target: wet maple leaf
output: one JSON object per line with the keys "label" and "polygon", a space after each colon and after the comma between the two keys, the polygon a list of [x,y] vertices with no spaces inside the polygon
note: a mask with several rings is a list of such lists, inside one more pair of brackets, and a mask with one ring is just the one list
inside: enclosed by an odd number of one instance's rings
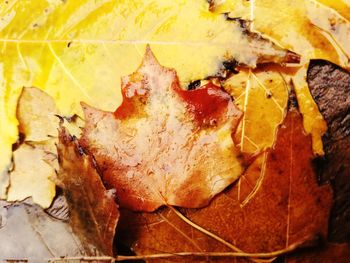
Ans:
{"label": "wet maple leaf", "polygon": [[[312,163],[313,157],[311,139],[310,135],[305,135],[302,122],[302,117],[295,107],[291,107],[283,123],[278,129],[276,141],[274,147],[261,154],[250,166],[245,173],[239,183],[217,196],[208,207],[196,210],[186,209],[179,210],[193,223],[185,222],[174,209],[167,208],[151,214],[139,214],[128,212],[122,212],[122,222],[118,232],[137,254],[149,254],[163,252],[175,253],[182,251],[196,251],[201,252],[239,250],[247,252],[269,252],[285,248],[292,244],[311,236],[322,235],[324,238],[327,234],[328,219],[332,200],[332,192],[329,185],[318,186],[317,180]],[[209,236],[203,229],[219,237],[221,242]],[[187,258],[191,263],[195,258]],[[181,258],[182,263],[186,258]],[[232,245],[227,246],[227,242]]]}
{"label": "wet maple leaf", "polygon": [[307,77],[308,82],[311,93],[327,123],[328,127],[327,133],[323,136],[323,140],[326,154],[320,168],[320,177],[322,181],[332,180],[334,191],[334,199],[335,203],[332,211],[332,215],[330,225],[330,240],[334,242],[350,242],[350,140],[350,73],[346,70],[330,62],[323,60],[313,60],[310,64]]}
{"label": "wet maple leaf", "polygon": [[85,154],[77,142],[74,137],[70,136],[65,129],[61,126],[58,147],[58,152],[60,168],[58,175],[59,184],[62,188],[70,210],[70,224],[74,232],[82,242],[85,250],[88,255],[102,254],[107,255],[113,255],[113,243],[115,230],[119,217],[119,212],[118,207],[114,200],[114,192],[106,190],[97,171],[96,165],[93,157]]}
{"label": "wet maple leaf", "polygon": [[239,160],[239,153],[235,148],[231,137],[241,117],[241,113],[233,104],[229,95],[216,86],[210,83],[196,90],[188,91],[182,90],[175,71],[161,66],[148,47],[142,64],[136,72],[122,80],[123,103],[114,113],[98,110],[84,104],[84,108],[86,124],[80,141],[81,145],[94,155],[103,173],[103,179],[109,187],[115,188],[117,192],[118,203],[122,206],[137,210],[152,211],[162,205],[168,204],[186,207],[197,207],[206,205],[210,199],[238,178],[242,171],[242,167]]}

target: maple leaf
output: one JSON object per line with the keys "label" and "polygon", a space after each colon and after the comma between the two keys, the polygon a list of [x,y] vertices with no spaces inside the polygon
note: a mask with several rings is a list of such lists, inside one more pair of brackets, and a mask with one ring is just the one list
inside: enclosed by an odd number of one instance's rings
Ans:
{"label": "maple leaf", "polygon": [[70,224],[74,232],[81,239],[85,250],[89,254],[101,253],[105,255],[113,255],[113,243],[115,230],[119,217],[118,205],[114,201],[114,193],[106,190],[97,171],[96,165],[92,156],[86,155],[75,139],[75,137],[71,137],[65,129],[61,126],[60,131],[58,150],[60,169],[58,175],[59,184],[62,188],[70,210]]}
{"label": "maple leaf", "polygon": [[330,240],[336,242],[350,242],[350,206],[349,202],[350,198],[350,111],[350,73],[344,69],[330,62],[323,60],[313,60],[310,64],[307,77],[308,82],[311,93],[327,123],[328,127],[327,133],[322,137],[325,148],[325,160],[321,164],[320,177],[323,181],[332,180],[334,191],[334,197],[335,203],[332,211],[332,215],[330,225]]}
{"label": "maple leaf", "polygon": [[23,86],[32,86],[39,87],[45,91],[55,100],[58,110],[64,115],[81,114],[80,101],[84,101],[96,107],[111,111],[121,100],[120,92],[114,90],[120,86],[120,78],[135,69],[139,63],[146,44],[150,44],[162,64],[175,68],[184,84],[213,75],[221,69],[223,60],[234,60],[253,67],[259,62],[270,62],[283,63],[295,58],[291,52],[277,46],[256,34],[252,35],[244,32],[237,21],[227,21],[223,15],[211,13],[205,0],[148,1],[136,0],[119,2],[107,0],[62,1],[58,0],[18,1],[9,0],[0,5],[0,17],[4,18],[0,26],[0,41],[2,48],[0,56],[0,151],[3,155],[0,159],[1,183],[1,196],[5,198],[6,176],[11,158],[11,146],[17,139],[16,103]]}
{"label": "maple leaf", "polygon": [[[332,192],[329,185],[318,186],[316,176],[312,163],[313,157],[311,139],[304,131],[301,116],[295,107],[291,106],[283,123],[278,129],[276,141],[273,148],[262,153],[248,168],[239,183],[217,196],[208,207],[196,210],[186,209],[180,209],[181,213],[173,208],[167,208],[151,214],[140,214],[123,211],[118,233],[123,241],[128,242],[137,254],[144,255],[155,253],[174,253],[190,251],[205,252],[217,251],[221,252],[233,250],[255,253],[260,252],[269,252],[283,249],[307,237],[319,235],[326,236],[328,218],[332,201]],[[187,259],[192,262],[194,258]],[[182,263],[187,258],[182,258]]]}
{"label": "maple leaf", "polygon": [[86,123],[80,141],[81,145],[94,155],[103,173],[103,179],[109,187],[115,188],[117,192],[118,203],[122,206],[137,210],[152,211],[162,205],[167,204],[188,207],[197,207],[206,205],[210,199],[238,178],[242,171],[242,167],[239,160],[239,153],[235,148],[231,137],[241,117],[241,113],[233,104],[229,95],[216,86],[210,83],[196,90],[186,91],[180,88],[178,79],[175,71],[161,66],[148,47],[142,64],[136,72],[122,80],[123,103],[114,113],[98,110],[83,104]]}
{"label": "maple leaf", "polygon": [[[350,38],[350,7],[348,2],[343,0],[335,1],[324,0],[319,2],[312,0],[298,0],[294,1],[292,6],[288,0],[275,1],[271,0],[238,1],[236,0],[211,0],[211,11],[218,13],[228,13],[228,17],[252,21],[249,26],[251,31],[256,31],[278,43],[283,47],[291,49],[301,55],[301,66],[296,71],[288,72],[282,72],[286,79],[292,78],[298,98],[300,110],[303,115],[304,128],[307,132],[312,134],[313,142],[313,147],[315,154],[323,155],[323,151],[321,137],[326,130],[326,125],[317,107],[310,94],[305,78],[308,65],[310,59],[326,59],[344,67],[349,67],[350,50],[348,45]],[[254,131],[251,136],[249,128],[244,138],[254,137]],[[255,119],[254,114],[252,117],[248,116],[247,119]],[[248,103],[245,107],[250,108]],[[259,145],[259,141],[255,144]]]}

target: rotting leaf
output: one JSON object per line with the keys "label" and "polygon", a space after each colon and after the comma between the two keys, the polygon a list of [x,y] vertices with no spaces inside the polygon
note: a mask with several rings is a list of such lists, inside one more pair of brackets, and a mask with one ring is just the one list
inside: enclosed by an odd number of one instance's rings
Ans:
{"label": "rotting leaf", "polygon": [[0,200],[0,261],[9,260],[22,260],[30,262],[42,262],[53,258],[63,260],[67,257],[77,257],[106,255],[113,255],[112,246],[115,228],[119,217],[118,209],[113,199],[113,195],[105,189],[93,165],[91,157],[82,154],[74,140],[61,128],[59,149],[61,164],[59,178],[65,193],[70,211],[70,216],[67,222],[67,208],[62,196],[55,200],[58,206],[45,210],[33,203],[31,199],[27,199],[22,202],[10,203]]}
{"label": "rotting leaf", "polygon": [[312,95],[327,123],[328,127],[327,133],[322,137],[326,154],[324,160],[321,164],[320,177],[322,181],[332,180],[334,190],[334,206],[332,212],[329,237],[332,242],[350,242],[350,73],[346,70],[330,62],[323,60],[312,60],[309,67],[307,78],[310,90]]}
{"label": "rotting leaf", "polygon": [[13,154],[13,169],[9,172],[10,184],[8,187],[7,198],[8,201],[19,201],[32,196],[34,202],[45,208],[49,207],[55,194],[55,172],[58,168],[56,148],[55,144],[58,142],[58,128],[60,120],[66,120],[65,125],[70,132],[78,136],[81,131],[78,125],[82,125],[82,121],[76,116],[69,118],[59,117],[59,112],[56,107],[55,102],[48,94],[37,88],[31,87],[24,87],[20,96],[17,107],[17,116],[19,123],[19,131],[23,138],[14,149]]}
{"label": "rotting leaf", "polygon": [[37,206],[28,199],[20,203],[8,203],[4,201],[0,201],[0,249],[1,253],[0,257],[0,261],[5,262],[8,260],[27,260],[30,262],[42,262],[46,259],[53,257],[63,257],[68,255],[73,256],[81,256],[86,254],[80,240],[73,234],[70,225],[62,221],[54,219],[44,212],[41,207]]}
{"label": "rotting leaf", "polygon": [[234,105],[230,96],[211,82],[195,90],[186,91],[181,89],[175,70],[162,67],[148,48],[142,64],[136,72],[124,78],[122,82],[123,102],[119,108],[113,113],[99,110],[83,104],[85,115],[86,124],[80,141],[81,145],[94,155],[102,171],[104,181],[110,187],[115,188],[118,202],[121,206],[135,210],[152,211],[165,204],[187,207],[198,207],[206,205],[213,196],[220,192],[239,177],[242,171],[242,167],[239,158],[240,152],[235,148],[231,135],[235,130],[241,117],[241,112]]}
{"label": "rotting leaf", "polygon": [[81,114],[80,101],[84,101],[103,110],[111,110],[122,101],[119,90],[121,76],[128,74],[136,68],[141,58],[145,45],[149,43],[162,64],[177,69],[181,82],[186,83],[215,74],[220,69],[222,61],[234,59],[253,68],[259,61],[280,63],[289,62],[290,58],[297,59],[291,53],[256,34],[252,37],[234,21],[227,21],[224,15],[211,13],[205,0],[189,0],[145,1],[141,0],[119,1],[102,0],[56,1],[37,0],[35,1],[8,1],[0,5],[0,43],[1,47],[0,58],[0,151],[2,155],[0,161],[1,189],[6,189],[6,174],[11,158],[11,146],[17,139],[16,103],[23,86],[36,86],[46,91],[55,101],[60,112],[64,115]]}
{"label": "rotting leaf", "polygon": [[119,218],[119,212],[118,207],[114,200],[114,190],[106,190],[98,173],[95,162],[92,156],[86,155],[74,137],[70,136],[65,128],[60,127],[59,142],[57,148],[60,167],[58,175],[58,180],[59,184],[62,188],[70,210],[70,217],[69,221],[75,234],[80,238],[85,250],[91,255],[100,254],[113,256],[113,243],[116,226]]}
{"label": "rotting leaf", "polygon": [[[275,145],[257,157],[244,174],[242,180],[215,198],[208,207],[194,210],[181,208],[180,212],[192,222],[185,222],[174,208],[165,208],[153,213],[133,213],[129,211],[122,211],[121,223],[118,230],[118,235],[133,248],[136,253],[142,255],[163,252],[175,253],[185,251],[196,251],[200,252],[240,250],[247,252],[269,252],[285,248],[292,244],[309,237],[321,236],[325,237],[327,233],[327,225],[332,199],[332,191],[329,185],[318,186],[317,180],[312,163],[313,157],[311,137],[305,134],[301,116],[295,107],[291,107],[283,123],[278,130]],[[182,258],[180,262],[193,262],[194,258]],[[220,242],[210,237],[207,233],[211,233],[220,238]],[[205,233],[203,229],[210,232]]]}

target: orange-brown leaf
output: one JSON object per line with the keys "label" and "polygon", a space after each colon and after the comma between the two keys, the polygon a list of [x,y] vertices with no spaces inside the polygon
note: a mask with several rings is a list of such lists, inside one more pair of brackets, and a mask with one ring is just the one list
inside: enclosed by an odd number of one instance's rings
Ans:
{"label": "orange-brown leaf", "polygon": [[220,192],[239,177],[242,171],[241,165],[231,136],[239,122],[242,113],[234,105],[229,95],[216,86],[210,83],[200,89],[189,91],[182,90],[179,85],[178,79],[175,71],[161,66],[151,52],[148,48],[142,65],[136,72],[122,79],[123,104],[113,113],[102,111],[83,104],[86,123],[80,143],[94,155],[103,172],[103,178],[109,187],[115,188],[118,201],[121,206],[135,210],[152,211],[162,205],[167,204],[186,207],[198,207],[206,205],[213,196]]}
{"label": "orange-brown leaf", "polygon": [[[305,134],[302,122],[302,117],[294,106],[289,111],[283,123],[278,129],[277,140],[273,148],[260,155],[251,165],[238,183],[215,198],[209,206],[198,210],[182,210],[183,214],[194,223],[211,232],[246,252],[267,252],[279,250],[306,239],[317,235],[326,236],[330,208],[332,201],[332,193],[329,185],[318,186],[312,162],[313,158],[311,137]],[[129,233],[125,238],[138,254],[144,254],[164,252],[197,251],[227,251],[227,246],[209,237],[183,221],[170,209],[165,209],[157,213],[124,215],[128,220],[123,220],[120,229],[120,234]]]}

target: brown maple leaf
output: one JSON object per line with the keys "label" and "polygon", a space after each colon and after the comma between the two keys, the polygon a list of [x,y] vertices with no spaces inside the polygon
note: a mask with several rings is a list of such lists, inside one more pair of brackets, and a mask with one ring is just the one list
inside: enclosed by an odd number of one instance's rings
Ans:
{"label": "brown maple leaf", "polygon": [[60,169],[58,175],[59,185],[63,188],[63,192],[67,200],[70,212],[70,224],[74,232],[81,241],[87,254],[90,255],[102,254],[107,255],[113,255],[113,243],[115,230],[119,217],[118,205],[114,201],[114,193],[106,190],[97,171],[95,161],[90,155],[86,155],[74,137],[70,136],[65,129],[60,127],[59,141],[57,149],[59,158]]}
{"label": "brown maple leaf", "polygon": [[321,163],[320,178],[324,181],[331,180],[333,184],[335,201],[332,213],[329,236],[331,241],[338,242],[350,242],[350,146],[350,73],[346,70],[330,62],[323,60],[312,60],[309,66],[307,78],[310,91],[322,114],[327,123],[328,127],[327,133],[322,138],[324,145],[325,155],[324,162]]}
{"label": "brown maple leaf", "polygon": [[[182,214],[173,208],[166,208],[154,213],[148,213],[139,214],[126,211],[122,212],[121,223],[118,230],[121,238],[131,246],[137,254],[143,255],[163,252],[174,253],[186,251],[209,252],[221,252],[233,250],[255,253],[282,250],[309,237],[326,236],[330,208],[332,201],[332,192],[329,185],[318,186],[316,176],[312,163],[313,157],[311,138],[303,129],[302,118],[296,107],[296,101],[291,99],[288,113],[278,130],[277,137],[274,147],[262,153],[250,166],[237,184],[216,197],[208,207],[196,210],[188,209],[180,210]],[[182,258],[180,262],[193,262],[195,258]],[[229,263],[233,258],[224,260]]]}
{"label": "brown maple leaf", "polygon": [[135,73],[122,79],[123,104],[113,113],[102,111],[83,104],[85,115],[86,124],[80,141],[81,145],[94,155],[103,173],[103,179],[109,187],[115,188],[118,202],[121,206],[135,210],[152,211],[164,204],[175,205],[185,207],[200,207],[206,205],[213,196],[220,192],[239,177],[242,171],[239,154],[234,145],[231,135],[234,131],[241,117],[241,112],[234,105],[230,96],[215,85],[210,83],[196,90],[189,91],[181,90],[175,70],[161,67],[148,47],[143,62]]}

